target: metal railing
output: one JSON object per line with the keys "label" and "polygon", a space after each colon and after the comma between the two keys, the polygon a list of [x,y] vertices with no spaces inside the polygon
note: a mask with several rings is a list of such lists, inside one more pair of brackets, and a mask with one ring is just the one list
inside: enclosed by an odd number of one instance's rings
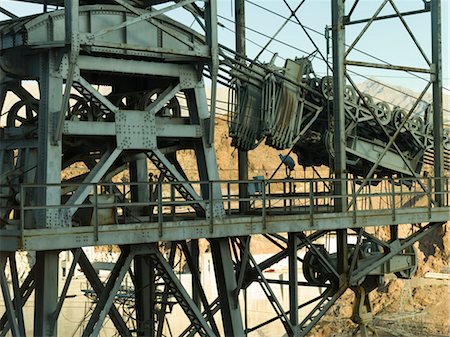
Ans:
{"label": "metal railing", "polygon": [[[348,212],[352,212],[354,224],[361,212],[372,210],[382,210],[391,214],[394,223],[399,208],[422,208],[427,211],[430,217],[437,199],[441,199],[441,207],[449,207],[450,203],[449,191],[450,177],[438,178],[426,177],[424,178],[390,179],[372,179],[367,181],[367,185],[357,194],[358,187],[360,183],[359,179],[347,180],[347,195],[334,195],[333,190],[334,179],[313,179],[251,180],[195,181],[189,183],[198,195],[187,201],[177,190],[178,182],[160,182],[138,183],[130,182],[87,184],[21,184],[18,197],[19,205],[1,208],[2,213],[14,211],[9,222],[18,229],[46,227],[46,222],[52,221],[53,226],[74,227],[84,225],[94,226],[97,235],[99,225],[145,222],[157,222],[160,233],[163,232],[163,222],[204,218],[210,222],[210,232],[221,217],[250,216],[260,216],[264,227],[268,216],[287,214],[309,214],[311,223],[317,213],[334,213],[334,201],[338,198],[344,199],[348,205]],[[71,205],[64,203],[79,188],[87,189],[89,195],[81,205]],[[62,193],[61,204],[50,204],[45,202],[45,192]],[[239,204],[245,200],[252,205],[246,214],[239,213]],[[247,198],[239,198],[239,188],[242,184],[248,187],[250,192]],[[148,196],[148,200],[137,201],[132,198],[138,193]],[[437,180],[442,183],[443,191],[437,192],[435,188]],[[421,186],[427,186],[425,191]]]}

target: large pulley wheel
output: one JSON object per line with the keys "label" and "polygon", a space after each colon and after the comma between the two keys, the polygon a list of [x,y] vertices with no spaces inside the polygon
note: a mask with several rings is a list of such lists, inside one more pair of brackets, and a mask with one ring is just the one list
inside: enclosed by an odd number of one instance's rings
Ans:
{"label": "large pulley wheel", "polygon": [[411,245],[403,250],[400,254],[410,256],[410,264],[411,264],[410,268],[401,271],[395,272],[395,274],[398,278],[405,279],[411,279],[415,274],[417,270],[418,266],[418,256],[417,251],[415,247]]}
{"label": "large pulley wheel", "polygon": [[404,124],[402,128],[400,128],[401,125],[406,116],[406,111],[400,108],[396,108],[393,113],[393,122],[396,129],[400,129],[401,134],[402,133],[406,132],[406,126],[405,128],[406,123]]}
{"label": "large pulley wheel", "polygon": [[[434,145],[433,125],[430,123],[424,127],[423,138],[423,145],[425,149],[425,150],[429,150],[433,149]],[[446,141],[445,143],[445,135],[444,137],[444,141],[443,143],[445,148]]]}
{"label": "large pulley wheel", "polygon": [[[304,255],[303,266],[303,274],[305,278],[309,283],[317,285],[327,285],[327,281],[328,282],[334,283],[334,275],[330,272],[321,259],[314,251],[310,250]],[[326,258],[330,256],[324,247],[318,246],[317,249],[322,256]]]}
{"label": "large pulley wheel", "polygon": [[[37,153],[35,149],[17,147],[19,148],[4,150],[3,154],[2,171],[3,176],[0,182],[1,186],[0,208],[0,227],[8,223],[11,214],[18,205],[16,198],[19,190],[19,184],[24,183],[34,183],[34,180],[25,180],[34,175],[29,173],[34,170],[36,164],[33,160],[37,157],[31,154]],[[19,101],[13,104],[7,113],[6,122],[6,128],[20,128],[24,133],[20,135],[26,138],[33,138],[37,132],[39,101],[31,97]]]}
{"label": "large pulley wheel", "polygon": [[450,128],[447,128],[443,130],[443,145],[444,149],[449,150],[450,150]]}
{"label": "large pulley wheel", "polygon": [[348,85],[345,87],[344,96],[344,97],[346,101],[354,103],[354,104],[357,103],[357,93],[353,87]]}
{"label": "large pulley wheel", "polygon": [[390,122],[392,118],[392,114],[391,110],[389,106],[386,102],[377,102],[375,112],[379,120],[382,125],[388,125]]}
{"label": "large pulley wheel", "polygon": [[73,121],[92,121],[96,120],[94,113],[94,108],[88,103],[84,97],[73,94],[70,94],[68,115],[67,115],[66,119]]}
{"label": "large pulley wheel", "polygon": [[39,104],[36,99],[28,99],[26,100],[22,100],[17,102],[12,106],[7,115],[7,127],[31,126],[37,124]]}
{"label": "large pulley wheel", "polygon": [[[4,150],[3,154],[2,171],[2,176],[0,182],[0,228],[9,222],[11,215],[16,218],[18,214],[12,215],[17,208],[18,204],[16,197],[19,191],[19,185],[22,183],[34,183],[34,180],[25,180],[25,176],[31,177],[34,176],[28,172],[34,170],[36,163],[31,160],[36,157],[29,154],[32,152],[37,152],[33,149],[20,147],[16,149]],[[30,98],[21,100],[13,104],[9,110],[6,117],[6,128],[20,128],[23,133],[20,135],[25,138],[34,137],[37,131],[39,105],[39,101],[34,98]]]}
{"label": "large pulley wheel", "polygon": [[358,97],[357,101],[359,106],[361,107],[360,112],[360,116],[357,118],[361,121],[369,121],[373,119],[373,117],[370,111],[372,109],[376,112],[376,107],[373,101],[373,100],[372,96],[363,93],[362,96]]}
{"label": "large pulley wheel", "polygon": [[358,103],[362,106],[368,108],[372,107],[374,104],[372,96],[371,96],[367,94],[363,93],[362,96],[358,97]]}
{"label": "large pulley wheel", "polygon": [[329,76],[327,77],[322,78],[321,84],[321,88],[323,96],[328,100],[333,100],[334,98],[333,78],[334,77]]}
{"label": "large pulley wheel", "polygon": [[[181,117],[181,109],[180,104],[176,96],[173,96],[155,115],[160,116]],[[152,103],[162,94],[164,90],[159,88],[156,88],[146,93],[139,99],[138,104],[139,108],[143,110],[147,108]]]}
{"label": "large pulley wheel", "polygon": [[407,126],[408,128],[411,132],[419,134],[423,132],[424,130],[424,123],[423,119],[419,116],[416,116],[407,121]]}

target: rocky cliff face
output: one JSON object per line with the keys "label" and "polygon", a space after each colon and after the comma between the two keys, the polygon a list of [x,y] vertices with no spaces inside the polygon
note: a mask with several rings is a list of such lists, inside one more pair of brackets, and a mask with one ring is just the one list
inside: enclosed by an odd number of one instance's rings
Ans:
{"label": "rocky cliff face", "polygon": [[[385,286],[373,292],[374,311],[380,317],[379,321],[385,332],[384,336],[440,336],[449,335],[449,325],[450,287],[448,282],[434,283],[430,284],[413,281],[391,279],[386,282]],[[436,231],[432,237],[428,237],[417,244],[419,251],[419,263],[418,276],[422,277],[427,272],[449,272],[450,256],[450,226],[448,222],[440,231]],[[215,142],[220,179],[237,179],[237,151],[230,146],[231,140],[228,136],[228,129],[226,120],[227,98],[228,94],[226,89],[220,88],[218,95],[218,107],[216,119]],[[351,290],[339,301],[316,329],[312,336],[346,336],[354,327],[349,321],[353,296]],[[280,163],[279,153],[285,154],[289,151],[278,151],[262,144],[258,148],[249,153],[249,177],[258,176],[263,176],[267,179],[273,175]],[[417,98],[418,94],[403,88],[397,88],[405,94],[368,81],[361,84],[360,88],[365,92],[377,98],[405,108],[413,104],[413,95]],[[179,154],[179,159],[190,178],[197,180],[196,173],[196,163],[190,151],[184,151]],[[305,171],[297,165],[292,175],[295,178],[310,178],[320,176],[328,177],[328,168],[322,167],[316,168],[316,172],[310,169]],[[260,241],[254,243],[255,253],[273,253],[267,245]],[[450,96],[444,96],[444,119],[450,124]],[[79,174],[86,169],[78,164],[79,168],[63,173],[68,177],[72,174]],[[275,174],[273,178],[285,178],[284,168],[280,168]],[[399,316],[394,316],[399,313],[410,313],[409,320],[404,320]],[[10,107],[14,101],[14,97],[10,97],[11,101],[4,105]],[[203,241],[201,250],[207,250],[207,245]],[[419,330],[413,330],[416,325],[422,322]],[[22,260],[28,265],[28,259],[25,255]],[[427,95],[425,99],[430,102],[431,96]],[[421,109],[425,108],[427,104],[422,104]],[[419,321],[413,318],[419,316]],[[391,327],[392,332],[386,332]]]}
{"label": "rocky cliff face", "polygon": [[[401,280],[391,276],[387,277],[384,285],[371,293],[371,297],[375,319],[373,323],[380,337],[402,336],[448,336],[450,332],[450,285],[448,281],[442,280],[431,280],[423,278],[427,272],[450,273],[450,222],[415,245],[418,250],[419,267],[415,278],[411,280]],[[332,308],[310,334],[315,337],[337,337],[352,336],[352,332],[357,328],[350,320],[354,298],[354,293],[350,289]],[[216,134],[215,143],[220,175],[222,179],[237,178],[237,152],[230,147],[231,140],[228,136],[225,116],[217,116],[216,123]],[[361,90],[379,99],[406,109],[413,106],[415,99],[420,94],[398,86],[392,89],[371,81],[365,81],[360,86]],[[285,154],[289,151],[278,151],[262,144],[249,153],[249,177],[260,175],[269,178],[275,171],[279,163],[278,153]],[[318,167],[316,173],[310,169],[304,170],[298,165],[291,176],[298,178],[304,178],[315,177],[319,174],[324,177],[328,177],[328,167]],[[444,95],[444,121],[450,125],[450,96]],[[221,102],[226,100],[226,89],[220,89],[218,97],[220,106]],[[429,103],[422,102],[418,108],[416,113],[422,113]],[[258,251],[269,253],[266,247],[260,244],[253,247]],[[282,168],[276,172],[275,178],[284,178],[284,169]],[[386,239],[388,238],[388,230],[377,233]],[[427,102],[431,102],[431,95],[427,94],[423,99]],[[217,110],[222,114],[226,108],[222,106],[223,110]]]}

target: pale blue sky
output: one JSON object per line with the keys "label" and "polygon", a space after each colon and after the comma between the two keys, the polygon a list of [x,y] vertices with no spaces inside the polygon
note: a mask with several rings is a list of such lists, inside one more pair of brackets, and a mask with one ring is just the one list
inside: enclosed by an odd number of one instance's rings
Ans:
{"label": "pale blue sky", "polygon": [[[366,53],[377,57],[392,64],[416,67],[426,67],[425,62],[398,18],[374,22],[356,47]],[[246,3],[247,36],[249,40],[247,44],[247,55],[252,58],[258,54],[261,48],[255,44],[265,45],[269,38],[263,35],[272,36],[285,21],[281,16],[286,17],[290,13],[286,5],[280,0],[251,0]],[[276,63],[283,65],[283,58],[295,58],[312,52],[316,49],[296,22],[289,22],[276,38],[284,43],[273,41],[260,57],[260,61],[269,61],[273,52],[278,52],[279,56]],[[321,52],[326,56],[325,39],[322,35],[326,26],[331,24],[331,11],[330,0],[307,0],[297,13],[299,19],[306,28]],[[403,72],[387,71],[374,69],[356,68],[348,68],[366,76],[379,78],[383,82],[406,87],[419,92],[426,82]],[[219,42],[234,47],[233,23],[227,20],[234,20],[233,0],[218,0],[218,6],[219,22],[226,27],[219,27]],[[405,18],[408,24],[431,60],[430,46],[431,26],[429,13],[411,16]],[[442,42],[444,87],[450,89],[449,68],[449,1],[442,1]],[[22,2],[7,0],[0,0],[1,6],[20,16],[31,14],[42,10],[42,6]],[[354,19],[371,17],[383,0],[362,0],[353,14]],[[423,0],[394,0],[400,11],[405,11],[423,8]],[[358,25],[348,26],[346,30],[346,40],[349,45],[364,25]],[[313,63],[315,69],[320,77],[326,74],[325,63],[318,54]],[[373,62],[379,62],[355,50],[349,55],[348,59]],[[193,21],[191,17],[178,11],[175,15],[186,25],[191,25]],[[380,15],[393,13],[392,7],[388,3]],[[301,1],[287,1],[294,9]],[[361,82],[366,79],[353,74],[355,82]],[[353,1],[347,0],[347,12]],[[1,14],[0,19],[6,19]],[[269,13],[266,9],[277,14]],[[450,94],[449,90],[443,93]],[[419,76],[427,78],[424,74]]]}

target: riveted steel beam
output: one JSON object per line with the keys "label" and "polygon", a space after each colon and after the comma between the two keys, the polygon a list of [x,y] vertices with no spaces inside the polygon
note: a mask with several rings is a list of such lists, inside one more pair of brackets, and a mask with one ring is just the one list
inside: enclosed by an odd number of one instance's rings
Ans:
{"label": "riveted steel beam", "polygon": [[[20,302],[21,310],[31,295],[34,290],[34,265],[20,286],[19,293],[14,296],[13,303]],[[5,312],[0,320],[0,336],[3,337],[9,332],[11,326],[10,322],[8,318],[8,312]],[[19,302],[16,298],[16,296],[20,296]],[[17,311],[19,307],[15,305]]]}
{"label": "riveted steel beam", "polygon": [[439,228],[444,224],[441,222],[437,222],[435,223],[430,223],[422,228],[418,231],[407,238],[401,241],[399,245],[394,246],[390,247],[390,251],[380,258],[375,261],[371,261],[367,264],[363,264],[363,265],[355,269],[350,278],[350,284],[355,284],[363,277],[367,275],[370,271],[374,270],[386,262],[406,248],[410,246],[430,233]]}
{"label": "riveted steel beam", "polygon": [[243,337],[244,335],[243,324],[239,305],[235,307],[232,294],[237,285],[230,251],[229,242],[227,239],[215,239],[210,240],[211,250],[213,258],[218,290],[223,324],[225,335],[230,336]]}
{"label": "riveted steel beam", "polygon": [[73,256],[73,259],[67,275],[66,278],[63,288],[59,297],[59,299],[56,310],[53,314],[53,317],[55,325],[54,325],[53,329],[54,331],[56,327],[56,323],[59,317],[62,307],[67,295],[71,281],[75,272],[75,269],[77,265],[81,252],[81,250],[76,250]]}
{"label": "riveted steel beam", "polygon": [[120,287],[123,279],[128,271],[133,258],[135,256],[135,252],[134,248],[122,247],[122,252],[112,271],[104,288],[100,294],[98,294],[98,300],[95,308],[82,334],[83,337],[94,336],[98,336],[101,328],[106,317],[113,305],[116,294]]}
{"label": "riveted steel beam", "polygon": [[[207,297],[201,283],[200,276],[200,272],[198,268],[198,263],[192,258],[199,257],[195,253],[191,254],[187,245],[186,241],[181,241],[180,243],[187,263],[191,272],[192,278],[193,300],[195,301],[197,295],[201,301],[197,301],[196,305],[200,308],[201,303],[205,309],[206,316],[205,318],[210,325],[215,334],[219,337],[219,331],[212,312],[211,312]],[[195,290],[198,294],[194,294]]]}
{"label": "riveted steel beam", "polygon": [[[59,184],[61,181],[61,154],[62,146],[61,142],[57,143],[53,143],[52,138],[53,129],[61,106],[62,98],[62,78],[57,76],[58,56],[55,52],[50,51],[40,55],[40,60],[41,64],[39,85],[40,95],[38,121],[38,157],[39,165],[37,165],[37,182],[43,184]],[[50,186],[52,187],[39,188],[35,197],[42,205],[59,205],[61,202],[61,194],[59,186]],[[46,209],[39,211],[37,222],[37,227],[61,227],[61,223],[60,218],[55,209]]]}
{"label": "riveted steel beam", "polygon": [[[19,324],[13,302],[11,298],[10,292],[5,272],[5,270],[7,259],[7,254],[3,252],[0,255],[0,282],[3,298],[5,305],[6,309],[6,313],[10,327],[13,337],[17,337],[21,336],[21,331],[19,327]],[[21,310],[21,308],[18,309]]]}
{"label": "riveted steel beam", "polygon": [[172,268],[159,251],[153,244],[150,248],[150,255],[157,269],[160,273],[165,282],[190,320],[199,328],[198,333],[202,336],[214,337],[216,335],[209,325],[207,323],[200,311],[191,298],[175,274]]}
{"label": "riveted steel beam", "polygon": [[[79,265],[97,295],[100,296],[104,290],[104,286],[102,282],[99,278],[96,272],[85,253],[80,249],[71,250],[73,254],[77,254],[77,250],[80,250]],[[119,333],[123,337],[131,337],[131,334],[128,328],[121,315],[117,309],[113,304],[109,309],[109,316],[114,325]]]}
{"label": "riveted steel beam", "polygon": [[441,4],[441,0],[431,0],[431,26],[432,58],[432,68],[434,72],[432,77],[433,87],[433,129],[434,151],[434,176],[437,178],[434,183],[435,193],[435,198],[438,206],[442,206],[443,202],[443,197],[441,194],[444,190],[443,182],[440,178],[444,177],[444,165],[443,134],[443,113],[442,104],[443,100],[442,95],[442,49]]}
{"label": "riveted steel beam", "polygon": [[[336,212],[345,212],[347,209],[347,184],[346,153],[345,111],[345,101],[344,97],[345,85],[345,27],[344,23],[345,17],[345,5],[343,0],[334,0],[332,4],[333,57],[333,78],[334,98],[333,102],[334,122],[334,172],[336,180],[334,184],[334,204]],[[337,271],[341,276],[348,271],[347,231],[343,229],[337,231],[337,246],[338,262]],[[351,49],[349,47],[347,54]],[[356,45],[357,38],[354,43]]]}
{"label": "riveted steel beam", "polygon": [[78,206],[83,203],[86,198],[94,187],[92,184],[98,183],[106,173],[113,163],[118,158],[122,151],[121,149],[116,148],[107,150],[102,156],[100,160],[96,165],[89,173],[84,180],[83,185],[79,187],[73,195],[69,199],[66,203],[66,205],[74,206],[69,209],[69,216],[73,215],[76,211]]}
{"label": "riveted steel beam", "polygon": [[34,324],[34,335],[41,337],[50,337],[57,336],[57,330],[56,319],[54,315],[58,305],[58,271],[59,251],[41,251],[36,252],[35,277],[35,301]]}
{"label": "riveted steel beam", "polygon": [[298,262],[297,255],[298,249],[297,240],[297,233],[293,232],[288,234],[288,248],[287,246],[289,257],[289,298],[290,322],[294,327],[299,324],[298,301],[299,292],[298,285]]}

